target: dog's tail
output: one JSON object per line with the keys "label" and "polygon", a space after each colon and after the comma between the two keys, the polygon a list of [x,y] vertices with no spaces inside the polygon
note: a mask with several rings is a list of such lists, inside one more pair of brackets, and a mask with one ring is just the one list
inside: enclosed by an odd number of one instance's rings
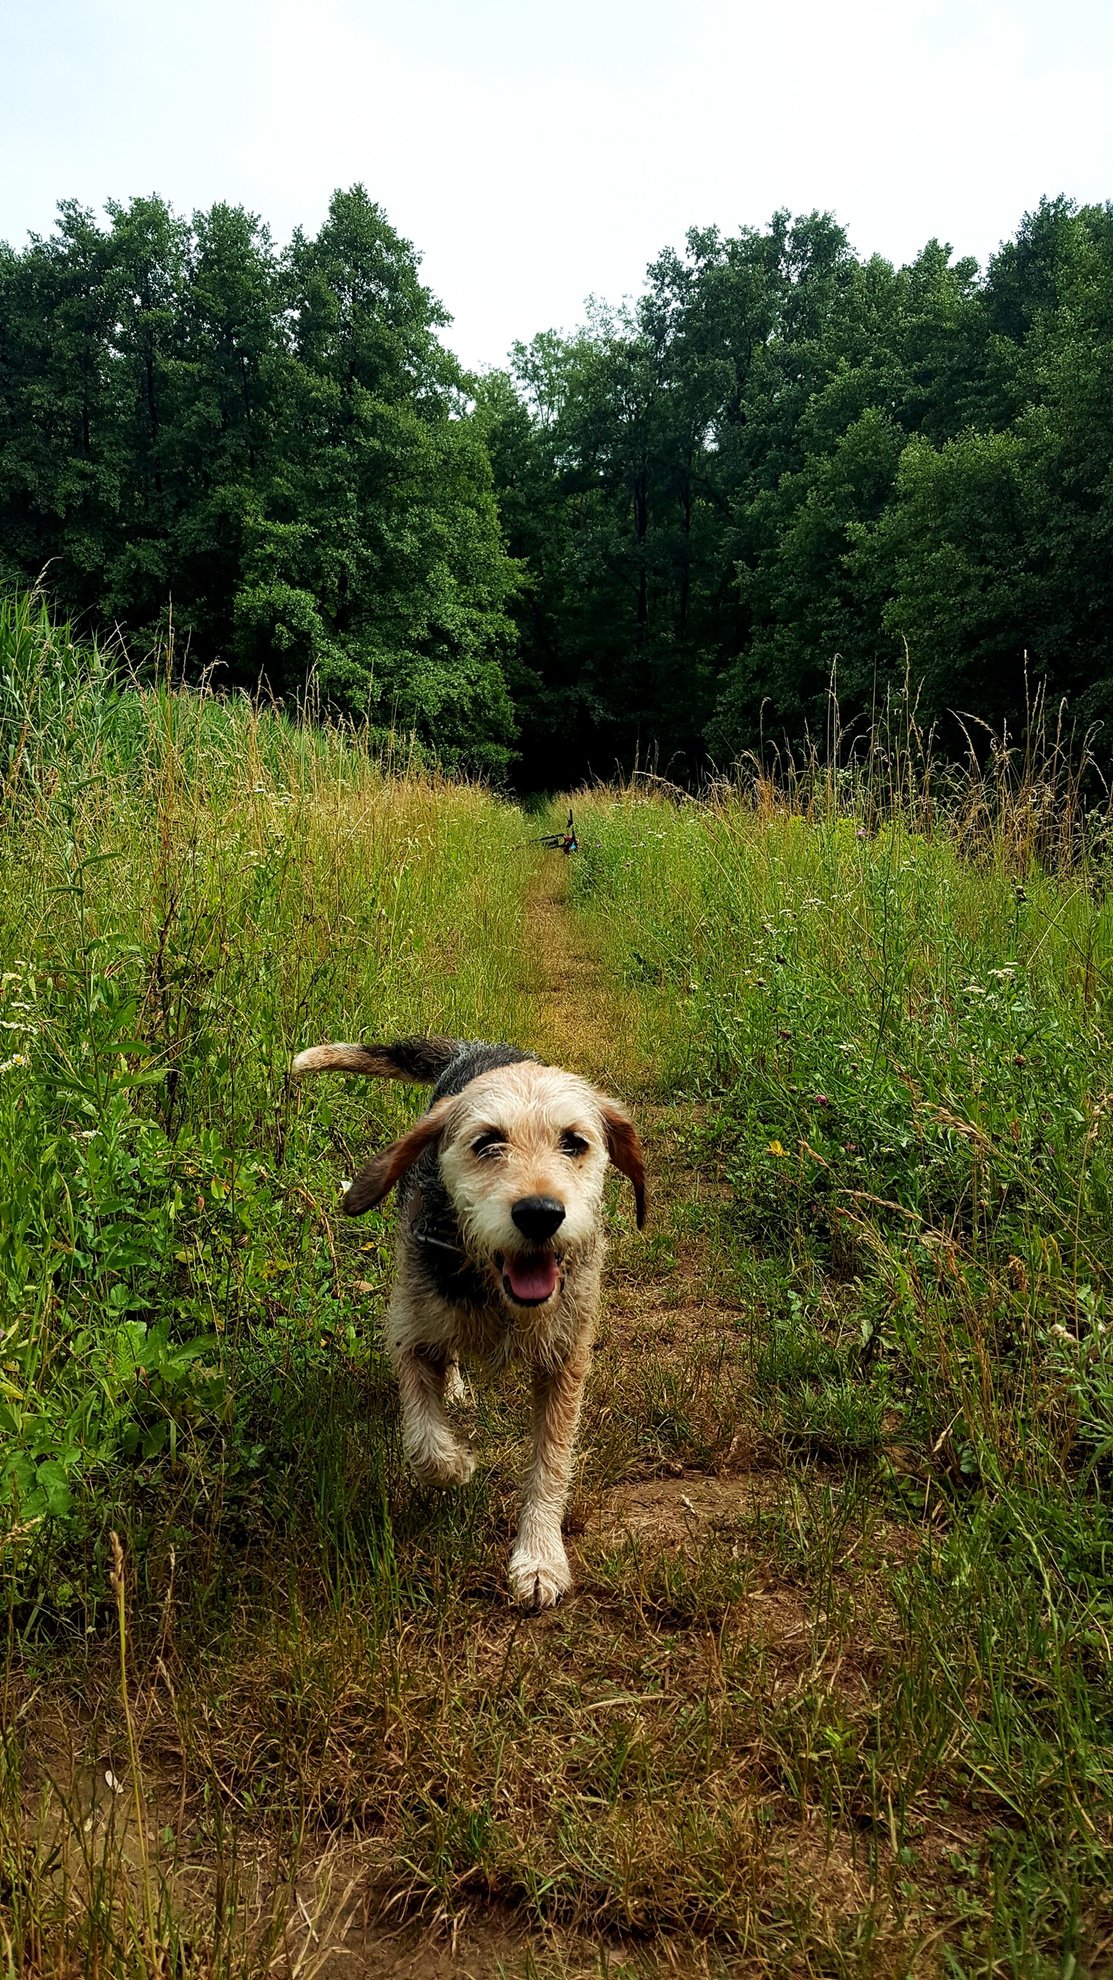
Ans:
{"label": "dog's tail", "polygon": [[388,1044],[331,1043],[303,1050],[293,1060],[291,1070],[296,1074],[326,1070],[343,1071],[371,1077],[390,1078],[421,1084],[435,1084],[462,1048],[462,1041],[437,1036],[404,1038]]}

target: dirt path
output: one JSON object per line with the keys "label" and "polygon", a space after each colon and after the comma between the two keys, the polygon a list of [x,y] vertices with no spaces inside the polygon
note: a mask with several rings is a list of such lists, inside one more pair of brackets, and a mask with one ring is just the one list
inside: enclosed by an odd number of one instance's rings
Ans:
{"label": "dirt path", "polygon": [[[592,946],[589,926],[572,905],[570,863],[554,854],[538,871],[528,893],[522,956],[526,1033],[542,1055],[581,1072],[632,1104],[647,1154],[651,1212],[646,1233],[638,1235],[625,1215],[612,1237],[597,1361],[623,1364],[623,1390],[629,1366],[651,1355],[657,1372],[674,1366],[682,1387],[691,1384],[709,1344],[736,1325],[740,1309],[715,1236],[716,1216],[727,1190],[715,1164],[698,1148],[699,1110],[690,1102],[667,1103],[655,1094],[653,1068],[639,1059],[634,1018],[624,988],[614,980]],[[625,1532],[661,1543],[690,1544],[700,1530],[748,1497],[740,1478],[754,1450],[743,1424],[708,1425],[707,1460],[696,1470],[678,1454],[649,1459],[645,1478],[628,1478],[579,1513],[587,1532],[608,1537]],[[585,1435],[590,1440],[598,1399],[588,1405]],[[731,1477],[721,1475],[728,1457]]]}
{"label": "dirt path", "polygon": [[629,1061],[628,1018],[619,986],[614,984],[592,947],[585,924],[571,905],[571,869],[569,860],[554,852],[536,870],[527,894],[521,960],[525,1026],[539,1053],[555,1063],[569,1066],[602,1083],[618,1084],[615,1068]]}
{"label": "dirt path", "polygon": [[[568,1631],[583,1630],[583,1676],[588,1689],[642,1684],[640,1581],[664,1559],[681,1563],[697,1557],[723,1526],[754,1518],[769,1497],[770,1478],[748,1462],[745,1431],[722,1407],[722,1335],[739,1317],[713,1231],[724,1185],[695,1147],[695,1109],[655,1097],[652,1067],[638,1061],[635,1024],[627,996],[593,948],[589,923],[572,905],[572,869],[555,853],[539,864],[527,891],[520,956],[521,1038],[545,1058],[580,1072],[632,1105],[648,1154],[652,1209],[648,1230],[637,1233],[625,1184],[614,1177],[605,1296],[581,1438],[579,1479],[567,1525],[578,1585],[562,1609],[531,1621],[528,1660],[546,1664],[557,1681]],[[384,1937],[381,1921],[343,1933],[341,1954],[317,1968],[321,1980],[356,1975],[371,1980],[428,1980],[440,1973],[477,1980],[502,1974],[578,1980],[610,1970],[630,1973],[619,1952],[614,1968],[598,1936],[564,1926],[538,1932],[498,1905],[468,1909],[458,1932],[414,1925]],[[695,1976],[708,1972],[704,1956],[672,1938],[642,1955],[636,1970]],[[764,1634],[795,1641],[805,1633],[799,1600],[768,1597],[761,1611]],[[523,1624],[500,1610],[480,1625],[489,1638],[492,1668],[503,1668]],[[606,1599],[605,1585],[617,1566],[630,1580],[631,1602],[620,1620]],[[718,1361],[716,1380],[706,1381],[708,1365]]]}

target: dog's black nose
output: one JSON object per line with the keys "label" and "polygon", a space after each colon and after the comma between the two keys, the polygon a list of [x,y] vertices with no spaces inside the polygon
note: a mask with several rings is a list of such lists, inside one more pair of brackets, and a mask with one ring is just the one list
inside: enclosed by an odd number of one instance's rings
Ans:
{"label": "dog's black nose", "polygon": [[558,1200],[547,1196],[536,1195],[521,1198],[511,1206],[511,1217],[517,1228],[531,1241],[539,1243],[552,1236],[564,1220],[566,1212],[564,1207]]}

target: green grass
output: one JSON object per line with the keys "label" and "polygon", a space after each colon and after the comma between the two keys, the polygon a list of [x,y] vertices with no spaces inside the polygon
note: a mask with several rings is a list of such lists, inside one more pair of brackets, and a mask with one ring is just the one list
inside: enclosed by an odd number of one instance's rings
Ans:
{"label": "green grass", "polygon": [[[293,1051],[318,1038],[433,1029],[500,1035],[514,1024],[515,903],[500,879],[520,836],[518,815],[480,789],[448,784],[415,768],[389,774],[358,736],[301,729],[276,716],[160,688],[116,690],[44,621],[19,620],[8,608],[8,678],[23,682],[4,723],[10,771],[0,863],[0,1027],[0,1188],[5,1206],[0,1247],[4,1516],[19,1537],[30,1586],[44,1582],[37,1560],[81,1500],[102,1493],[126,1460],[133,1484],[207,1458],[212,1435],[233,1428],[240,1462],[257,1462],[235,1410],[250,1395],[269,1415],[268,1389],[291,1364],[307,1373],[324,1342],[365,1358],[367,1330],[330,1236],[338,1179],[415,1104],[389,1087],[300,1092],[287,1073]],[[382,1279],[382,1233],[365,1233],[362,1278]],[[45,704],[33,756],[26,740]],[[25,652],[37,640],[37,676]]]}
{"label": "green grass", "polygon": [[1105,1919],[1110,1839],[1113,1413],[1113,1130],[1108,1028],[1113,1005],[1113,914],[1101,851],[1056,876],[1016,853],[1025,836],[1014,819],[977,838],[942,813],[927,832],[899,814],[869,829],[839,802],[801,812],[727,792],[713,804],[673,803],[636,785],[622,796],[584,797],[576,809],[586,855],[575,873],[577,898],[613,971],[624,975],[660,1089],[700,1103],[703,1152],[723,1173],[722,1240],[734,1257],[756,1416],[784,1465],[843,1478],[841,1494],[908,1524],[914,1543],[884,1577],[897,1647],[871,1682],[868,1721],[827,1728],[824,1803],[831,1811],[863,1798],[877,1815],[879,1783],[898,1823],[941,1803],[979,1813],[972,1897],[945,1955],[953,1971],[1051,1972],[1086,1963],[1084,1919]]}
{"label": "green grass", "polygon": [[[1113,940],[1100,821],[1052,804],[1030,774],[925,797],[910,770],[679,802],[644,786],[577,797],[578,859],[525,852],[522,816],[483,790],[449,783],[376,740],[154,685],[117,687],[108,666],[23,606],[0,609],[0,974],[0,1562],[7,1652],[0,1666],[0,1972],[59,1975],[327,1973],[334,1946],[385,1971],[458,1942],[467,1971],[530,1974],[1098,1975],[1110,1956],[1111,1159],[1107,1032]],[[406,1480],[379,1326],[389,1271],[387,1216],[347,1226],[335,1214],[341,1178],[421,1100],[388,1086],[288,1080],[290,1054],[312,1040],[414,1029],[576,1041],[584,1068],[620,1066],[648,1138],[652,1224],[639,1236],[617,1178],[607,1203],[613,1256],[569,1519],[577,1592],[547,1618],[515,1615],[503,1593],[526,1411],[520,1380],[479,1391],[467,1412],[480,1468],[465,1495],[423,1493]]]}

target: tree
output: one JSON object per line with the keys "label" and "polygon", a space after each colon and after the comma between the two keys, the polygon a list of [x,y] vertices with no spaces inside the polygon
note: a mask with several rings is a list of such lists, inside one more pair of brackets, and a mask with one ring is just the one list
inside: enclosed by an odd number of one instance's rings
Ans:
{"label": "tree", "polygon": [[109,242],[88,211],[71,202],[62,204],[55,233],[48,239],[33,236],[24,254],[0,250],[0,581],[9,586],[35,582],[44,571],[69,610],[89,610],[100,600],[106,545],[113,535],[120,502],[121,453],[118,430],[118,406],[109,342],[114,317]]}
{"label": "tree", "polygon": [[278,265],[267,228],[242,209],[220,204],[194,217],[181,298],[176,419],[164,445],[175,492],[174,519],[167,551],[177,624],[206,663],[218,659],[238,677],[231,637],[249,532],[261,492],[272,486],[277,472],[281,417],[293,367],[285,333]]}
{"label": "tree", "polygon": [[513,635],[504,607],[516,575],[502,547],[481,422],[469,407],[464,376],[437,336],[446,314],[418,278],[418,259],[360,187],[334,195],[325,224],[314,240],[296,234],[283,275],[293,338],[275,470],[247,524],[242,580],[234,606],[238,664],[285,689],[315,672],[329,698],[383,722],[413,729],[446,760],[504,771],[515,726],[503,668]]}
{"label": "tree", "polygon": [[173,618],[191,669],[223,663],[224,679],[298,692],[312,674],[333,702],[411,729],[447,760],[503,773],[516,726],[505,679],[514,633],[504,609],[517,575],[502,546],[482,423],[468,401],[468,383],[438,337],[447,316],[419,279],[417,257],[359,187],[336,195],[317,237],[298,236],[280,260],[258,219],[222,204],[186,223],[155,197],[110,206],[107,230],[76,205],[63,208],[54,235],[0,262],[0,572],[9,583],[33,583],[44,568],[58,602],[150,644]]}

